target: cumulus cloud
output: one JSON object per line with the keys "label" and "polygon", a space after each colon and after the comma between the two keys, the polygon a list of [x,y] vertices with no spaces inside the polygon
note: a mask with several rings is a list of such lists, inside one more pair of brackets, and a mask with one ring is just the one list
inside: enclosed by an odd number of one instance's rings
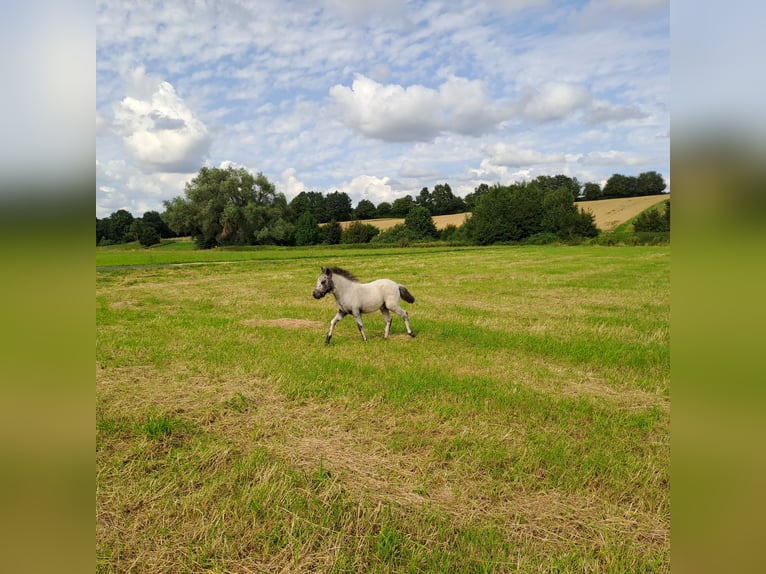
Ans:
{"label": "cumulus cloud", "polygon": [[142,170],[149,172],[190,173],[198,170],[210,148],[211,138],[205,125],[197,118],[176,93],[172,85],[167,82],[161,82],[149,99],[125,97],[116,108],[115,115],[115,124],[122,137],[125,148]]}
{"label": "cumulus cloud", "polygon": [[297,178],[295,168],[288,168],[282,172],[281,178],[277,183],[277,187],[280,192],[284,193],[289,202],[291,200],[302,192],[306,190],[305,184]]}
{"label": "cumulus cloud", "polygon": [[483,82],[452,76],[435,90],[418,84],[407,87],[395,84],[383,85],[363,75],[357,75],[351,87],[336,85],[330,89],[330,94],[341,109],[345,125],[369,137],[391,142],[428,141],[445,132],[450,132],[466,135],[477,135],[489,131],[509,115],[504,106],[491,102]]}
{"label": "cumulus cloud", "polygon": [[355,205],[362,199],[366,199],[377,205],[383,201],[392,201],[392,197],[397,197],[389,183],[390,179],[387,177],[381,178],[369,175],[362,175],[354,178],[349,182],[341,186],[339,191],[347,193]]}
{"label": "cumulus cloud", "polygon": [[586,87],[581,85],[563,82],[549,82],[538,88],[531,88],[524,90],[514,106],[515,113],[525,120],[537,123],[544,123],[563,119],[574,114],[581,114],[587,123],[594,124],[643,118],[647,116],[638,106],[630,105],[620,105],[604,100],[595,99]]}
{"label": "cumulus cloud", "polygon": [[595,151],[584,154],[579,157],[578,162],[585,165],[608,165],[631,166],[641,164],[646,159],[637,155],[614,150],[608,151]]}
{"label": "cumulus cloud", "polygon": [[589,105],[591,101],[591,95],[585,87],[571,83],[553,82],[544,85],[539,88],[526,90],[519,99],[516,105],[516,110],[519,115],[528,120],[541,123],[560,119],[572,113]]}
{"label": "cumulus cloud", "polygon": [[511,143],[502,142],[490,146],[486,146],[484,150],[488,155],[492,164],[510,167],[516,167],[547,163],[562,162],[565,158],[562,153],[544,154],[535,150],[521,148]]}

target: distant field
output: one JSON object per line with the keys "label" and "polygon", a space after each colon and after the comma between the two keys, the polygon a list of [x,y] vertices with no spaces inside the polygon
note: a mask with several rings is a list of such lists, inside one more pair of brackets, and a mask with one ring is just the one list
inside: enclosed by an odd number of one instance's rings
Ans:
{"label": "distant field", "polygon": [[[670,247],[527,246],[365,250],[325,247],[216,252],[217,261],[189,263],[185,250],[166,251],[165,267],[101,267],[96,273],[96,572],[669,572],[670,362]],[[339,265],[367,280],[388,276],[406,285],[417,301],[407,307],[417,338],[407,337],[401,320],[395,316],[390,339],[384,340],[381,314],[364,316],[368,342],[364,344],[351,317],[341,321],[328,348],[322,344],[335,309],[332,299],[315,300],[310,296],[321,265]]]}
{"label": "distant field", "polygon": [[[577,202],[578,207],[593,213],[597,227],[603,231],[612,231],[618,226],[628,221],[649,207],[670,198],[670,194],[639,197]],[[449,225],[461,226],[467,217],[471,217],[471,212],[451,215],[436,216],[432,217],[436,226],[440,230]],[[368,219],[363,222],[376,226],[383,231],[399,223],[404,223],[404,218]],[[341,226],[345,229],[351,222],[342,222]]]}

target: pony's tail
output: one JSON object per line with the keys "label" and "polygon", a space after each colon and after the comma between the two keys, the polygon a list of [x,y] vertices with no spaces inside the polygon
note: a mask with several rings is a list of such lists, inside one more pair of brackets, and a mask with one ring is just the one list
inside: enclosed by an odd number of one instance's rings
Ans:
{"label": "pony's tail", "polygon": [[402,299],[409,303],[414,303],[415,299],[412,295],[407,289],[407,288],[401,285],[399,285],[399,292]]}

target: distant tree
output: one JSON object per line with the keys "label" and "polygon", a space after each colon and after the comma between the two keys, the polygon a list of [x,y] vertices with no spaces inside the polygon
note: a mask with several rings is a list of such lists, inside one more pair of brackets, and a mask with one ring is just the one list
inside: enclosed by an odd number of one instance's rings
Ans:
{"label": "distant tree", "polygon": [[102,219],[96,218],[96,245],[109,245],[114,243],[110,236],[111,235],[110,224],[110,218],[104,218]]}
{"label": "distant tree", "polygon": [[162,218],[160,213],[156,211],[148,211],[143,214],[141,219],[146,224],[153,228],[161,238],[173,237],[175,235],[168,225]]}
{"label": "distant tree", "polygon": [[482,183],[477,187],[475,188],[474,192],[466,195],[464,202],[467,210],[472,211],[478,202],[490,189],[486,183]]}
{"label": "distant tree", "polygon": [[120,209],[109,215],[109,222],[108,226],[109,234],[108,238],[115,243],[122,243],[134,240],[134,236],[131,235],[130,230],[135,218],[131,213],[124,209]]}
{"label": "distant tree", "polygon": [[315,219],[319,223],[323,223],[327,222],[331,219],[327,210],[326,199],[322,193],[311,191],[310,192],[302,191],[288,204],[297,219],[304,211],[311,211]]}
{"label": "distant tree", "polygon": [[427,187],[423,187],[415,199],[415,205],[428,209],[429,213],[434,214],[434,199],[432,195]]}
{"label": "distant tree", "polygon": [[370,201],[366,199],[361,199],[357,205],[352,214],[354,219],[361,220],[373,219],[373,218],[377,217],[377,211],[375,205]]}
{"label": "distant tree", "polygon": [[574,196],[571,189],[563,186],[556,190],[546,192],[542,200],[542,206],[543,208],[541,221],[542,231],[552,233],[563,239],[568,239],[574,236],[578,215],[578,211],[574,201]]}
{"label": "distant tree", "polygon": [[414,201],[411,195],[407,195],[403,197],[398,198],[392,203],[391,217],[405,217],[409,212],[415,205]]}
{"label": "distant tree", "polygon": [[637,194],[641,196],[654,195],[663,193],[667,186],[661,175],[655,171],[650,171],[639,174],[637,181]]}
{"label": "distant tree", "polygon": [[602,198],[602,191],[600,185],[596,183],[589,182],[584,185],[582,200],[589,201],[598,200]]}
{"label": "distant tree", "polygon": [[369,243],[372,238],[379,234],[379,229],[371,224],[366,224],[358,220],[350,223],[342,234],[341,243],[348,244]]}
{"label": "distant tree", "polygon": [[465,211],[466,207],[465,201],[461,198],[454,195],[448,183],[446,183],[436,185],[432,194],[433,207],[430,212],[434,215],[442,215],[458,213]]}
{"label": "distant tree", "polygon": [[392,205],[388,202],[383,201],[377,207],[377,217],[382,218],[387,218],[392,217]]}
{"label": "distant tree", "polygon": [[327,211],[329,219],[334,219],[338,221],[349,221],[352,217],[352,202],[349,196],[344,192],[335,191],[326,196],[326,201]]}
{"label": "distant tree", "polygon": [[534,182],[526,183],[522,182],[508,186],[495,186],[484,194],[474,208],[472,217],[466,222],[468,236],[473,242],[483,245],[508,241],[517,241],[540,232],[542,228],[542,190]]}
{"label": "distant tree", "polygon": [[576,178],[572,178],[565,175],[560,174],[555,176],[550,176],[542,175],[537,177],[535,181],[544,194],[557,191],[563,187],[567,189],[571,192],[573,198],[577,198],[580,194],[581,189],[581,185]]}
{"label": "distant tree", "polygon": [[342,238],[342,227],[336,220],[332,220],[321,228],[324,235],[327,243],[332,245],[339,244]]}
{"label": "distant tree", "polygon": [[603,198],[616,198],[635,197],[637,194],[637,178],[635,177],[618,174],[613,174],[607,181],[603,189]]}
{"label": "distant tree", "polygon": [[411,233],[413,238],[418,239],[437,239],[438,233],[429,210],[421,206],[415,206],[410,210],[405,219],[404,225]]}
{"label": "distant tree", "polygon": [[148,247],[160,243],[161,239],[159,232],[153,227],[147,223],[142,219],[135,219],[131,226],[131,235],[135,237],[143,247]]}
{"label": "distant tree", "polygon": [[320,242],[321,235],[315,218],[310,210],[307,210],[302,213],[297,222],[295,229],[295,244],[299,246],[316,244]]}

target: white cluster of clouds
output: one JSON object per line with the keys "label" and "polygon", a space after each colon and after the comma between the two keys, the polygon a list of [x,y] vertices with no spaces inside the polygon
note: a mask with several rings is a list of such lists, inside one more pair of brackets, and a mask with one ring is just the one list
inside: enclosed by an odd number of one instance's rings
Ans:
{"label": "white cluster of clouds", "polygon": [[211,145],[211,137],[205,125],[191,112],[168,82],[161,82],[148,101],[125,96],[114,113],[114,124],[122,137],[126,151],[144,171],[180,173],[189,173],[198,170],[207,156]]}
{"label": "white cluster of clouds", "polygon": [[362,75],[358,75],[350,87],[335,85],[330,90],[330,94],[341,109],[344,123],[363,135],[391,142],[427,141],[443,133],[454,133],[464,135],[480,135],[510,116],[506,106],[493,103],[481,81],[452,76],[436,88],[429,88],[418,84],[406,87],[394,84],[384,85]]}
{"label": "white cluster of clouds", "polygon": [[481,183],[506,183],[543,174],[565,174],[602,183],[612,174],[657,170],[669,179],[669,140],[669,119],[668,4],[658,0],[625,0],[562,4],[539,0],[466,2],[448,6],[424,0],[378,1],[325,0],[322,5],[302,0],[244,5],[232,0],[210,0],[198,11],[174,2],[159,0],[154,5],[102,2],[97,4],[97,215],[102,217],[122,207],[138,215],[149,209],[163,210],[162,201],[183,194],[185,184],[205,165],[232,163],[265,173],[289,199],[302,191],[345,191],[356,202],[365,197],[378,204],[446,181],[460,193],[468,193]]}

